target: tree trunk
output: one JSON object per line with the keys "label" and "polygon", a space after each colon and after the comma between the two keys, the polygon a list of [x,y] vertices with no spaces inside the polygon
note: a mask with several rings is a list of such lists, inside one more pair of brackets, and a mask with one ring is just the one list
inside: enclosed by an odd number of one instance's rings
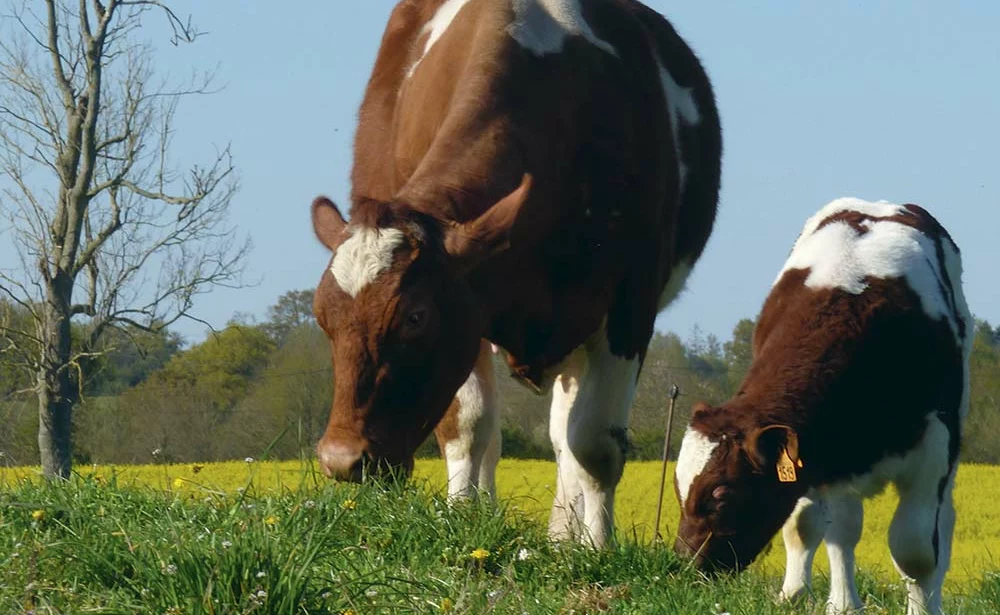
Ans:
{"label": "tree trunk", "polygon": [[48,478],[69,478],[72,465],[72,441],[71,437],[72,413],[77,396],[70,370],[71,349],[70,298],[72,283],[62,279],[55,279],[49,286],[48,296],[46,300],[42,335],[43,349],[38,375],[39,424],[38,441],[43,475]]}

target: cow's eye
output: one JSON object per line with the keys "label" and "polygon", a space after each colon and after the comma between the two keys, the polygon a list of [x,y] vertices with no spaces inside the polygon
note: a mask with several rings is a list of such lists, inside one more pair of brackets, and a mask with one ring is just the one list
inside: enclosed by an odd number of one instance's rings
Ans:
{"label": "cow's eye", "polygon": [[422,329],[426,322],[427,318],[427,310],[424,308],[418,308],[408,313],[405,320],[405,325],[409,333],[417,332]]}

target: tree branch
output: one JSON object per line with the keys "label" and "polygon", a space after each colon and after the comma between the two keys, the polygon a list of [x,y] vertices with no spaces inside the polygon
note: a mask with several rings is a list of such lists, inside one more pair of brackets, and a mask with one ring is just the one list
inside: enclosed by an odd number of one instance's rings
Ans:
{"label": "tree branch", "polygon": [[73,108],[75,97],[72,85],[66,76],[62,62],[62,58],[59,49],[59,41],[58,37],[59,27],[56,12],[56,0],[46,0],[48,27],[48,49],[50,53],[57,85],[62,95],[64,105],[67,111]]}

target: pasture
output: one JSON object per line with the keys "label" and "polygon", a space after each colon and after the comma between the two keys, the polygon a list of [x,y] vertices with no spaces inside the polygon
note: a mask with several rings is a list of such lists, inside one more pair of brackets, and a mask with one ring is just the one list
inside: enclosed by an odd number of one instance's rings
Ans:
{"label": "pasture", "polygon": [[[309,463],[244,461],[210,464],[80,467],[70,487],[45,486],[30,468],[0,470],[0,612],[7,613],[392,613],[805,613],[820,612],[825,591],[825,553],[819,553],[815,589],[820,599],[791,607],[774,604],[783,555],[780,539],[747,575],[709,583],[651,541],[660,466],[655,462],[628,463],[616,507],[621,545],[605,554],[547,544],[543,528],[552,496],[553,463],[502,459],[498,470],[499,514],[487,505],[446,506],[443,499],[445,476],[442,460],[418,460],[413,484],[388,491],[328,483]],[[993,614],[1000,608],[1000,468],[966,464],[959,472],[956,496],[958,515],[953,562],[947,585],[946,607],[950,613]],[[895,497],[891,490],[866,505],[866,529],[858,551],[861,591],[873,613],[901,613],[904,598],[887,553],[884,534]],[[664,504],[664,533],[669,536],[677,522],[676,501],[668,489]]]}

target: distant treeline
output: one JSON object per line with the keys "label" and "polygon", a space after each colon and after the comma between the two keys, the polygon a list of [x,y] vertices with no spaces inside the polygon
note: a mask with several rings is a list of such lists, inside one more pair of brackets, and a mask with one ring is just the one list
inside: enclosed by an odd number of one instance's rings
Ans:
{"label": "distant treeline", "polygon": [[[332,397],[332,374],[328,340],[312,321],[312,290],[286,292],[268,311],[267,321],[256,323],[242,317],[198,345],[184,349],[177,335],[122,331],[111,336],[98,356],[81,357],[72,376],[85,395],[74,416],[76,463],[139,463],[157,460],[170,462],[207,461],[249,457],[295,458],[311,456],[314,444],[324,431]],[[653,339],[640,378],[628,436],[631,459],[655,459],[661,455],[664,424],[670,385],[680,386],[672,449],[676,451],[693,402],[720,403],[736,390],[750,362],[753,321],[745,318],[735,326],[731,339],[724,341],[695,329],[685,340],[672,333],[657,333]],[[971,366],[972,395],[962,460],[1000,464],[1000,347],[1000,329],[979,320]],[[37,464],[37,403],[30,393],[35,377],[31,365],[17,361],[17,338],[0,338],[0,465]],[[501,357],[494,357],[503,411],[503,455],[509,457],[552,459],[548,435],[548,411],[551,395],[537,396],[510,378]],[[18,309],[0,302],[0,315],[9,330],[19,321]],[[433,436],[418,451],[421,456],[439,456]]]}

